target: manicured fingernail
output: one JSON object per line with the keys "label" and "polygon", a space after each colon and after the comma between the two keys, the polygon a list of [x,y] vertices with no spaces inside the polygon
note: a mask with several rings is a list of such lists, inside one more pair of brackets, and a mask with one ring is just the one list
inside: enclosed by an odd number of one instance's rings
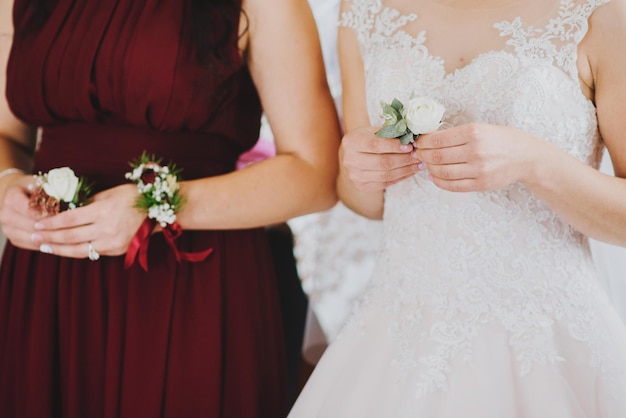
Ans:
{"label": "manicured fingernail", "polygon": [[44,226],[40,223],[38,222],[34,224],[34,229],[39,230],[45,229],[44,228]]}
{"label": "manicured fingernail", "polygon": [[413,159],[418,159],[417,152],[413,151],[415,152],[411,152],[410,155],[410,157]]}
{"label": "manicured fingernail", "polygon": [[424,170],[426,166],[425,165],[423,162],[420,162],[418,165],[418,167],[420,170]]}
{"label": "manicured fingernail", "polygon": [[433,181],[433,178],[431,174],[427,174],[429,175],[427,176],[430,181]]}
{"label": "manicured fingernail", "polygon": [[42,240],[42,236],[40,234],[34,233],[31,236],[32,241],[37,242],[43,241]]}
{"label": "manicured fingernail", "polygon": [[47,244],[41,244],[39,248],[40,252],[47,254],[52,254],[52,248]]}
{"label": "manicured fingernail", "polygon": [[406,152],[411,151],[413,148],[413,146],[408,144],[404,145],[401,145],[400,148],[401,151]]}

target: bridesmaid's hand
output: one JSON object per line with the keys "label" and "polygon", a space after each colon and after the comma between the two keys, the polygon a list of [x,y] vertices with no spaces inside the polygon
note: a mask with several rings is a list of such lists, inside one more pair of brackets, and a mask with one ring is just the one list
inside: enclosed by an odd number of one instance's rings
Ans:
{"label": "bridesmaid's hand", "polygon": [[443,189],[454,192],[487,191],[494,190],[515,182],[522,181],[533,163],[533,155],[540,151],[541,144],[545,142],[522,131],[509,127],[471,123],[428,134],[420,135],[415,143],[417,158],[425,163],[435,185]]}
{"label": "bridesmaid's hand", "polygon": [[30,208],[29,203],[30,196],[29,187],[32,188],[34,181],[32,175],[16,174],[6,175],[2,180],[4,192],[0,200],[0,223],[4,234],[13,245],[20,248],[31,250],[39,250],[39,244],[33,242],[32,237],[34,230],[34,225],[41,216],[37,211]]}
{"label": "bridesmaid's hand", "polygon": [[125,254],[134,235],[146,216],[134,207],[138,195],[136,186],[132,184],[124,184],[96,194],[88,205],[64,212],[38,220],[34,226],[36,231],[31,238],[39,250],[61,256],[75,258],[87,258],[89,254],[89,242],[99,255],[115,256]]}
{"label": "bridesmaid's hand", "polygon": [[376,127],[366,127],[353,130],[343,137],[340,152],[340,161],[342,170],[352,182],[357,190],[366,191],[376,191],[383,190],[389,186],[409,177],[424,168],[417,157],[411,145],[402,145],[398,139],[380,138],[375,136]]}

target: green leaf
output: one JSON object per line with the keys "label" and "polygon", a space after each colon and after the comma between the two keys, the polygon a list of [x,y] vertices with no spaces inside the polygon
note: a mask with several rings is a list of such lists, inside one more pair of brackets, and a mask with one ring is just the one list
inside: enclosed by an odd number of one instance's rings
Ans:
{"label": "green leaf", "polygon": [[398,99],[394,98],[391,104],[391,107],[395,109],[396,111],[401,113],[402,110],[404,106]]}
{"label": "green leaf", "polygon": [[397,109],[390,105],[385,105],[383,108],[383,113],[386,113],[394,116],[396,121],[402,119],[402,117],[401,113]]}
{"label": "green leaf", "polygon": [[409,132],[407,133],[401,137],[400,136],[400,141],[402,145],[406,145],[414,142],[414,136],[412,132]]}
{"label": "green leaf", "polygon": [[404,119],[400,119],[395,125],[396,133],[396,138],[405,134],[407,130],[407,124],[405,120]]}
{"label": "green leaf", "polygon": [[389,126],[384,126],[374,134],[378,137],[385,138],[396,138],[398,137],[398,133],[394,124]]}

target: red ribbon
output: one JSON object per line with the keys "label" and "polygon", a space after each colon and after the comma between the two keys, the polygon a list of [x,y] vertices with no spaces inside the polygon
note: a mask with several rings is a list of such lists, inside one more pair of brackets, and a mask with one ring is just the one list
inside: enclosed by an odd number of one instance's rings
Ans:
{"label": "red ribbon", "polygon": [[[127,270],[133,264],[136,258],[144,271],[148,272],[147,254],[151,232],[156,224],[154,219],[146,218],[137,231],[130,244],[126,256],[124,265]],[[172,249],[178,262],[182,260],[193,262],[203,261],[209,255],[213,252],[213,248],[197,252],[188,252],[180,251],[176,246],[175,241],[182,233],[182,229],[178,223],[176,221],[162,230],[167,243]]]}

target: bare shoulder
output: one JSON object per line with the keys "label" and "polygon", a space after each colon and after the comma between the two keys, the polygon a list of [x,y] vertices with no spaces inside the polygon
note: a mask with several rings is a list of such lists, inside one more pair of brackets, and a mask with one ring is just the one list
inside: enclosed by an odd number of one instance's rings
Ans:
{"label": "bare shoulder", "polygon": [[[271,26],[271,22],[280,22],[285,20],[294,18],[294,13],[301,13],[304,9],[308,10],[308,4],[307,0],[243,0],[242,7],[250,20],[251,27],[262,27]],[[275,30],[280,30],[280,27],[274,27]]]}
{"label": "bare shoulder", "polygon": [[626,129],[626,120],[623,116],[626,112],[626,103],[623,99],[626,94],[626,55],[623,50],[626,43],[626,0],[612,0],[594,10],[589,20],[589,30],[581,45],[581,53],[587,60],[592,75],[593,89],[593,97],[596,108],[600,132],[603,140],[609,152],[617,176],[626,178],[626,142],[623,134]]}
{"label": "bare shoulder", "polygon": [[12,10],[13,0],[0,0],[0,35],[11,35],[13,31],[12,26]]}
{"label": "bare shoulder", "polygon": [[626,56],[623,52],[623,48],[626,43],[626,0],[612,0],[607,3],[598,7],[589,18],[589,27],[588,32],[580,47],[580,55],[587,60],[592,78],[593,88],[596,89],[603,78],[612,79],[615,75],[615,71],[621,71],[626,69]]}

